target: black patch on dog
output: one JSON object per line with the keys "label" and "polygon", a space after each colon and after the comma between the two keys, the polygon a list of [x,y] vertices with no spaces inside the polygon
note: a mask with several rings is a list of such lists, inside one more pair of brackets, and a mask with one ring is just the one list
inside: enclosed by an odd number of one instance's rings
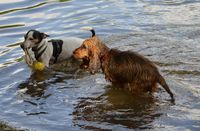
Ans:
{"label": "black patch on dog", "polygon": [[33,53],[34,52],[36,60],[39,60],[40,56],[44,53],[47,47],[47,46],[42,50],[41,50],[44,46],[44,44],[39,47],[37,46],[32,48]]}
{"label": "black patch on dog", "polygon": [[35,39],[38,39],[38,42],[35,44],[38,44],[45,38],[49,36],[45,34],[33,29],[32,29],[28,31],[24,37],[26,41],[26,38],[27,40],[28,35],[32,30],[33,34],[33,38]]}
{"label": "black patch on dog", "polygon": [[35,30],[33,33],[33,37],[34,39],[38,39],[38,42],[35,44],[38,44],[42,41],[43,37],[43,33],[40,32]]}
{"label": "black patch on dog", "polygon": [[40,60],[39,59],[41,56],[45,51],[47,47],[47,45],[40,53],[39,50],[42,48],[38,49],[38,51],[35,51],[34,52],[36,60]]}
{"label": "black patch on dog", "polygon": [[56,63],[59,56],[62,51],[62,49],[63,41],[61,40],[55,40],[53,39],[48,42],[52,42],[53,48],[53,57],[55,58],[54,63],[55,64]]}

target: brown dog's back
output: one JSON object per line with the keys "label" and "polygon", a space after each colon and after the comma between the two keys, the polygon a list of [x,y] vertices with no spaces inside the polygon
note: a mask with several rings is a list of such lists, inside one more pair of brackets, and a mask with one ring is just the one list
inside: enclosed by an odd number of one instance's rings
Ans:
{"label": "brown dog's back", "polygon": [[156,79],[157,74],[158,76],[158,71],[156,67],[152,62],[140,55],[136,53],[129,51],[120,51],[115,49],[111,49],[109,53],[109,63],[108,65],[109,71],[115,79],[117,81],[123,83],[129,83],[138,79],[145,80]]}
{"label": "brown dog's back", "polygon": [[161,84],[164,88],[170,95],[173,99],[173,95],[171,92],[164,79],[160,74],[156,66],[150,61],[146,58],[134,52],[128,51],[120,51],[115,49],[111,49],[108,54],[107,62],[104,62],[108,64],[103,68],[107,69],[103,69],[105,74],[108,74],[108,76],[112,83],[116,84],[116,83],[120,84],[124,84],[129,83],[132,89],[136,88],[140,88],[142,90],[147,91],[151,91],[155,89],[157,83]]}

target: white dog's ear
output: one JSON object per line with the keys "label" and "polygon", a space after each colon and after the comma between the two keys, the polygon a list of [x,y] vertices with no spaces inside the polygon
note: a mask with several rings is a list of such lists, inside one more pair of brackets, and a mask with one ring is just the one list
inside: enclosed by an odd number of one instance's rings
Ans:
{"label": "white dog's ear", "polygon": [[43,39],[48,37],[50,36],[44,33],[41,33],[41,35]]}

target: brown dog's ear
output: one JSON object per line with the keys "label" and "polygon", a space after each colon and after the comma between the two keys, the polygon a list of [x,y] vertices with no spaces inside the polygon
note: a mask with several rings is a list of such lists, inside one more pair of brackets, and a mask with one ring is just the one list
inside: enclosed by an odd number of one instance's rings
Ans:
{"label": "brown dog's ear", "polygon": [[101,67],[101,63],[99,57],[99,53],[98,49],[94,48],[90,50],[89,51],[89,55],[90,61],[89,70],[91,74],[95,74],[100,68]]}
{"label": "brown dog's ear", "polygon": [[43,39],[47,38],[48,37],[50,36],[44,33],[40,33]]}

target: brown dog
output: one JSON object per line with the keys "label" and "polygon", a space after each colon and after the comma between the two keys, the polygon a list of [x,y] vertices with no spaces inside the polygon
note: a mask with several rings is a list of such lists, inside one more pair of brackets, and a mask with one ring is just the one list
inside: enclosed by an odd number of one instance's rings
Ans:
{"label": "brown dog", "polygon": [[111,82],[115,85],[119,85],[123,87],[127,87],[132,91],[140,90],[145,91],[154,91],[156,88],[158,83],[163,86],[164,89],[168,92],[171,97],[172,101],[174,101],[173,93],[170,90],[164,79],[160,74],[158,70],[154,64],[146,58],[134,52],[128,51],[120,51],[116,49],[111,49],[106,46],[95,34],[95,31],[91,28],[92,29],[87,29],[92,32],[92,37],[88,39],[85,40],[82,45],[73,52],[74,57],[77,59],[82,59],[82,63],[80,67],[86,69],[87,69],[93,74],[95,74],[101,67],[104,74],[105,74],[105,78]]}

